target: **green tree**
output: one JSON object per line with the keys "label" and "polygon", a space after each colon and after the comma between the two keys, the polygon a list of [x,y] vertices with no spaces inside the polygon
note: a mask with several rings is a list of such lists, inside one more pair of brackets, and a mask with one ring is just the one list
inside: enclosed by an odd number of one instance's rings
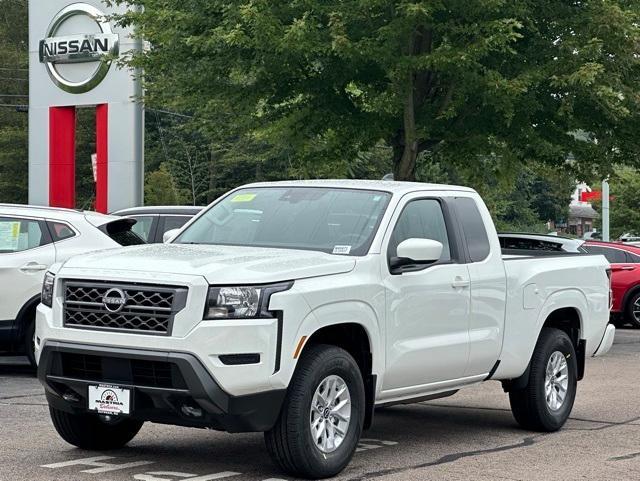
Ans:
{"label": "green tree", "polygon": [[[504,165],[533,160],[560,165],[572,152],[577,160],[573,166],[582,174],[608,171],[614,162],[637,162],[638,154],[640,59],[638,55],[640,2],[629,0],[438,0],[434,1],[378,0],[292,0],[281,2],[260,0],[118,0],[142,8],[121,18],[123,23],[133,23],[151,47],[131,61],[143,69],[148,102],[192,113],[210,140],[222,143],[230,138],[264,141],[299,165],[314,165],[300,170],[324,172],[316,166],[349,163],[383,141],[392,148],[393,169],[397,180],[415,179],[419,161],[433,161],[438,155],[457,165],[478,164],[478,156],[496,155]],[[586,142],[571,132],[584,131],[598,142]]]}
{"label": "green tree", "polygon": [[[609,179],[611,200],[610,201],[610,239],[617,239],[621,235],[625,233],[640,234],[640,172],[635,169],[627,167],[618,167]],[[601,213],[601,202],[599,201],[594,203],[594,208]],[[597,229],[601,231],[601,219],[598,219]]]}
{"label": "green tree", "polygon": [[146,177],[145,188],[145,201],[146,205],[178,205],[184,203],[184,194],[177,189],[174,183],[173,178],[164,165],[161,165],[158,170],[148,173]]}
{"label": "green tree", "polygon": [[28,99],[28,49],[27,0],[0,0],[0,197],[0,202],[26,203],[28,199],[28,122],[26,110],[17,106],[26,106]]}

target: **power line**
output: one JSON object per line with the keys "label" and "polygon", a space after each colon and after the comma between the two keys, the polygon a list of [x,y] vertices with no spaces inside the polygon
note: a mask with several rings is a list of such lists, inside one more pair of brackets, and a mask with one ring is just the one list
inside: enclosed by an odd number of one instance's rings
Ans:
{"label": "power line", "polygon": [[158,112],[167,114],[179,117],[192,119],[194,116],[182,114],[165,110],[160,109],[156,109],[148,107],[145,107],[145,110],[154,111],[152,112],[158,113]]}

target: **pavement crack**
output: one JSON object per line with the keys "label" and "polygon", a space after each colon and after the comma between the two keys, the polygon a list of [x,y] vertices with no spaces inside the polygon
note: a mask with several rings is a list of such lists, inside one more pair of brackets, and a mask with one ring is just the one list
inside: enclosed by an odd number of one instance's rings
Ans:
{"label": "pavement crack", "polygon": [[631,459],[636,457],[640,457],[640,452],[634,452],[636,453],[632,453],[625,455],[614,457],[609,458],[607,461],[615,461],[626,460]]}
{"label": "pavement crack", "polygon": [[445,455],[431,462],[423,463],[395,468],[390,468],[367,473],[366,475],[351,478],[347,481],[364,481],[368,479],[391,475],[408,471],[426,468],[454,462],[463,458],[481,456],[494,453],[513,450],[528,447],[534,445],[539,437],[545,436],[545,433],[525,438],[516,443],[484,449],[473,450]]}
{"label": "pavement crack", "polygon": [[44,393],[40,391],[39,392],[30,394],[18,395],[12,396],[0,397],[0,401],[10,400],[14,399],[30,397],[44,395]]}

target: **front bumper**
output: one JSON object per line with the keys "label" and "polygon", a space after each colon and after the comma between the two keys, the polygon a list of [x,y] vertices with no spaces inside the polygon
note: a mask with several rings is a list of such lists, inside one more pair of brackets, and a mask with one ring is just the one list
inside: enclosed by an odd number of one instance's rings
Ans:
{"label": "front bumper", "polygon": [[[196,357],[187,353],[109,347],[49,341],[42,344],[38,369],[38,378],[44,386],[48,403],[54,408],[74,413],[88,413],[88,386],[103,383],[112,384],[132,390],[132,417],[139,420],[194,427],[210,428],[232,432],[261,432],[271,429],[277,420],[287,390],[271,390],[243,396],[232,396],[225,392]],[[201,412],[199,417],[193,413]]]}

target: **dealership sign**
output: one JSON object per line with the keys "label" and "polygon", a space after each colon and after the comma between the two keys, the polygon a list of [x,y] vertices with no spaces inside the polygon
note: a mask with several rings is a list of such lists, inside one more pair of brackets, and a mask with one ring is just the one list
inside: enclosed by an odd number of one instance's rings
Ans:
{"label": "dealership sign", "polygon": [[[46,37],[40,41],[39,50],[40,63],[44,63],[51,78],[55,84],[63,90],[72,93],[81,93],[88,92],[100,83],[108,73],[112,59],[119,54],[119,35],[113,33],[110,25],[104,14],[95,7],[84,3],[75,3],[64,8],[55,15],[47,30]],[[68,32],[79,26],[78,20],[88,20],[92,31]],[[68,64],[87,64],[86,68],[73,70]],[[85,29],[86,22],[80,24]]]}

